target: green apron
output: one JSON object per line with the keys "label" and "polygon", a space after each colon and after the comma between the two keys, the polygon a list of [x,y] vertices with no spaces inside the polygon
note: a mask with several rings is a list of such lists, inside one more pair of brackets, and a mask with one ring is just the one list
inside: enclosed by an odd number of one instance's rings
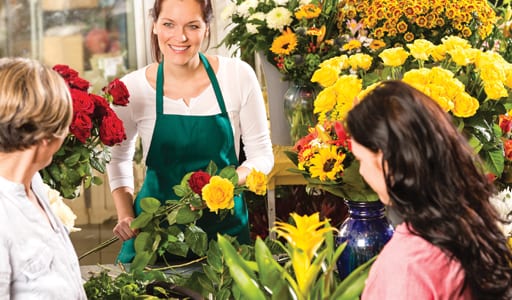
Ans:
{"label": "green apron", "polygon": [[[141,213],[140,200],[145,197],[155,197],[163,203],[169,199],[180,199],[173,193],[173,186],[180,183],[182,178],[186,173],[199,170],[205,170],[209,162],[213,160],[220,169],[229,165],[238,166],[238,161],[235,151],[233,133],[221,91],[214,72],[205,56],[199,52],[200,58],[207,72],[214,90],[221,113],[217,115],[205,116],[196,116],[163,114],[163,62],[159,65],[157,77],[156,92],[156,120],[151,143],[146,161],[147,170],[144,182],[135,200],[134,207],[136,217]],[[229,214],[221,221],[218,215],[205,209],[202,217],[196,222],[207,234],[209,239],[215,239],[217,233],[221,233],[236,236],[240,243],[250,243],[247,207],[241,195],[236,195],[235,200],[234,214]],[[133,238],[124,242],[117,258],[117,262],[130,263],[135,255]]]}

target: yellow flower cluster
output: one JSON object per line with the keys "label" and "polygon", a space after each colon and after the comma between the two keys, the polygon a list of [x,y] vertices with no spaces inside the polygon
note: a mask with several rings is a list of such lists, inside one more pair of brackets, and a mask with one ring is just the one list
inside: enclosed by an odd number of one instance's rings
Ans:
{"label": "yellow flower cluster", "polygon": [[296,279],[296,283],[301,296],[308,295],[309,289],[316,279],[322,265],[313,263],[314,256],[317,251],[324,242],[326,233],[330,231],[337,230],[332,227],[326,226],[328,220],[320,221],[319,213],[315,213],[310,216],[305,215],[301,216],[295,213],[290,213],[296,226],[282,222],[276,222],[273,230],[280,236],[286,239],[292,249],[291,254],[291,259],[292,265]]}
{"label": "yellow flower cluster", "polygon": [[342,120],[353,106],[355,99],[360,98],[372,88],[375,82],[386,79],[401,79],[415,87],[431,97],[442,107],[457,117],[466,118],[476,115],[481,103],[490,100],[498,100],[509,97],[509,91],[512,87],[512,65],[506,61],[497,53],[490,51],[485,52],[471,47],[467,40],[454,36],[450,36],[437,45],[425,40],[419,39],[407,45],[408,51],[402,47],[388,48],[379,55],[380,61],[372,72],[367,72],[374,61],[371,56],[364,54],[350,56],[342,55],[323,62],[313,76],[312,81],[317,82],[324,87],[315,100],[315,113],[319,114],[320,121],[328,118],[332,120]]}
{"label": "yellow flower cluster", "polygon": [[456,35],[466,38],[477,36],[481,39],[485,39],[491,32],[496,21],[496,13],[486,0],[429,0],[347,0],[341,6],[338,25],[341,30],[346,30],[345,25],[346,20],[354,19],[361,23],[369,32],[369,37],[377,40],[382,39],[386,41],[388,46],[403,45],[416,39],[427,39],[433,41],[439,41],[443,36]]}

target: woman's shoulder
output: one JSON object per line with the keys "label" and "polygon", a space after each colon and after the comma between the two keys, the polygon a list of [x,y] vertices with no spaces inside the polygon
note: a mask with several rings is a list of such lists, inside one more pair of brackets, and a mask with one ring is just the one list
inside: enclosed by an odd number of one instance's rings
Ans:
{"label": "woman's shoulder", "polygon": [[235,71],[240,72],[247,72],[254,73],[254,71],[251,65],[250,65],[246,62],[238,58],[234,57],[230,57],[217,55],[219,62],[219,66],[225,67],[229,72]]}

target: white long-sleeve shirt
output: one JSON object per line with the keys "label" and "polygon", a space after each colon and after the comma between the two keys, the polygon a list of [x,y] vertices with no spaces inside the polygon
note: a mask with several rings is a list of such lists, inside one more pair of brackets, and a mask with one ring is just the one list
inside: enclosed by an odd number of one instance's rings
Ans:
{"label": "white long-sleeve shirt", "polygon": [[[264,102],[260,86],[253,69],[246,63],[238,59],[219,56],[219,67],[216,75],[220,86],[234,134],[235,150],[238,157],[240,152],[240,137],[242,137],[246,159],[241,165],[249,168],[253,168],[267,174],[272,170],[274,160]],[[125,84],[130,94],[129,103],[127,107],[113,107],[119,117],[123,122],[126,131],[127,139],[122,143],[111,148],[112,152],[112,158],[107,168],[111,190],[125,186],[133,188],[134,184],[132,161],[135,150],[135,141],[138,134],[141,138],[143,151],[143,161],[145,161],[151,141],[156,115],[155,101],[156,91],[148,82],[145,75],[147,66],[128,74],[121,79]],[[179,99],[170,99],[164,96],[163,114],[192,115],[213,115],[221,113],[212,85],[211,85],[197,97],[191,99],[189,106]]]}
{"label": "white long-sleeve shirt", "polygon": [[50,208],[48,197],[48,190],[37,172],[32,182],[32,190],[39,200],[50,221],[51,225],[47,222],[42,214],[27,197],[24,185],[12,182],[0,177],[0,249],[0,299],[45,299],[52,300],[59,299],[68,300],[87,299],[83,286],[78,260],[67,230]]}

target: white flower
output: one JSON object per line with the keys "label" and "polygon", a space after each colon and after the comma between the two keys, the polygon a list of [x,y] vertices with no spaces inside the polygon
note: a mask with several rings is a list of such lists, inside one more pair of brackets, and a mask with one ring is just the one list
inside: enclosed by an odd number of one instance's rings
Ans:
{"label": "white flower", "polygon": [[247,23],[246,26],[247,32],[251,34],[257,34],[259,33],[258,28],[258,26],[254,24],[250,23]]}
{"label": "white flower", "polygon": [[236,10],[236,4],[232,2],[229,3],[229,4],[225,6],[220,15],[222,20],[226,21],[230,19],[235,12]]}
{"label": "white flower", "polygon": [[[511,220],[512,222],[512,190],[508,187],[501,191],[492,197],[490,199],[491,204],[495,207],[500,217],[504,219]],[[501,225],[503,231],[506,236],[512,236],[512,224]]]}
{"label": "white flower", "polygon": [[313,1],[309,0],[300,0],[300,6],[307,5],[311,3]]}
{"label": "white flower", "polygon": [[290,11],[286,8],[284,7],[278,7],[273,9],[267,14],[266,18],[267,26],[270,29],[281,30],[286,26],[290,25],[292,21],[292,15]]}
{"label": "white flower", "polygon": [[244,17],[249,17],[251,13],[251,10],[255,9],[258,5],[258,0],[247,0],[237,6],[237,14]]}
{"label": "white flower", "polygon": [[54,214],[60,219],[63,224],[68,230],[70,232],[74,232],[82,230],[74,227],[75,220],[77,217],[73,212],[70,207],[65,204],[59,192],[53,189],[48,186],[48,197],[50,201],[50,206]]}
{"label": "white flower", "polygon": [[247,32],[251,34],[258,34],[259,32],[259,30],[260,24],[256,24],[250,21],[255,20],[264,21],[265,17],[265,14],[261,12],[258,12],[253,14],[249,17],[248,22],[246,25]]}

